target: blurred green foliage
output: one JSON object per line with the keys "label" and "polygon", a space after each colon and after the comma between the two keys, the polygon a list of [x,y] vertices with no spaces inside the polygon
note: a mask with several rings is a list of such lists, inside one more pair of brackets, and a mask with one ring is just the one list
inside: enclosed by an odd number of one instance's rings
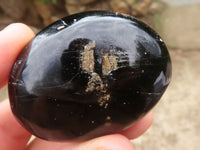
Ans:
{"label": "blurred green foliage", "polygon": [[48,2],[55,3],[56,3],[57,0],[39,0],[44,3],[50,3]]}

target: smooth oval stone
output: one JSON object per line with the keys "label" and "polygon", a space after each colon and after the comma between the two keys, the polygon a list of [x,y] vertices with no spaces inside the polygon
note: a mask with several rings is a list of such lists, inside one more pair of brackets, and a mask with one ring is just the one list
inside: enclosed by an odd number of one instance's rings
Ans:
{"label": "smooth oval stone", "polygon": [[46,140],[63,141],[78,141],[87,140],[96,137],[121,131],[131,126],[144,116],[159,100],[166,89],[171,79],[171,66],[169,54],[165,45],[157,33],[145,24],[128,15],[108,12],[86,12],[73,15],[63,18],[44,29],[24,48],[16,60],[10,75],[9,84],[9,94],[12,110],[15,116],[22,125],[29,131],[36,136]]}

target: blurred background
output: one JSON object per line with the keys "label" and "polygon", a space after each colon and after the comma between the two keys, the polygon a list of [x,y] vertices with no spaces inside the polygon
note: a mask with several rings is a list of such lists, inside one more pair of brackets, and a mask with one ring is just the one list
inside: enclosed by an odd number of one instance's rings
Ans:
{"label": "blurred background", "polygon": [[[79,12],[91,10],[105,10],[126,13],[135,16],[148,24],[158,32],[164,40],[170,52],[173,68],[173,73],[172,82],[160,101],[154,109],[154,114],[155,118],[152,126],[144,135],[133,141],[134,144],[137,150],[179,150],[183,149],[198,150],[200,145],[200,117],[197,115],[200,115],[200,36],[200,0],[0,0],[0,30],[9,24],[15,22],[22,22],[30,26],[34,31],[36,33],[46,26],[62,17]],[[4,87],[0,92],[0,100],[7,99],[7,87]]]}

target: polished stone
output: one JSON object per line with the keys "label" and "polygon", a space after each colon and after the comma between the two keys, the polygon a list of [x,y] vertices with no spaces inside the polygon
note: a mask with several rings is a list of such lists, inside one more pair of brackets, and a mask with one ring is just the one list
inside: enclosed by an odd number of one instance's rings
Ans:
{"label": "polished stone", "polygon": [[135,123],[145,115],[158,101],[166,89],[171,79],[171,64],[169,55],[166,46],[160,37],[150,27],[130,16],[118,13],[100,12],[86,12],[66,17],[49,26],[40,32],[22,51],[16,60],[11,73],[9,83],[9,93],[12,111],[21,124],[32,133],[37,136],[46,140],[63,141],[78,141],[90,139],[95,137],[120,131],[127,128]]}

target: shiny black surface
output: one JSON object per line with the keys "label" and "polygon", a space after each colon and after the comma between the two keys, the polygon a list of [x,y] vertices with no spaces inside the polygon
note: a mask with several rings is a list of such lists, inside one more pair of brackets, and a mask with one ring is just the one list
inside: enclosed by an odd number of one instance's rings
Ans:
{"label": "shiny black surface", "polygon": [[167,87],[171,79],[171,67],[170,58],[166,47],[161,38],[148,26],[134,18],[117,13],[101,12],[87,12],[66,17],[58,21],[41,31],[23,50],[16,60],[10,75],[9,86],[9,94],[12,111],[21,124],[33,134],[43,139],[59,141],[75,141],[86,140],[95,137],[120,131],[128,127],[133,124],[145,115],[158,101]]}

